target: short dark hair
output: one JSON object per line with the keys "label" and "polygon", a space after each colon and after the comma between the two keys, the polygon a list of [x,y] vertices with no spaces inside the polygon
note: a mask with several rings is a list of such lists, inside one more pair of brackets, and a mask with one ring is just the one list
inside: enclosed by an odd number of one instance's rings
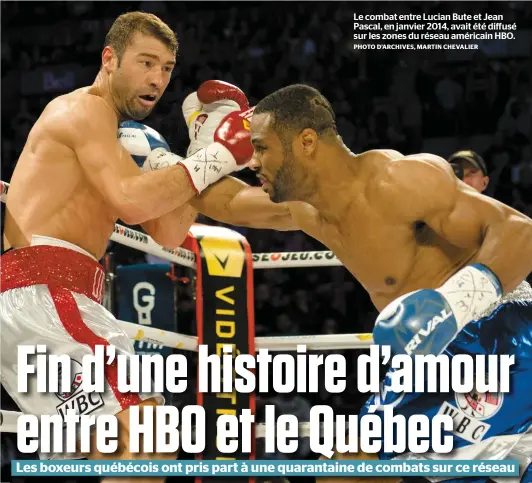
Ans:
{"label": "short dark hair", "polygon": [[471,150],[462,150],[454,153],[449,157],[448,162],[452,165],[456,164],[460,161],[465,161],[467,162],[482,172],[484,176],[488,176],[488,171],[486,163],[482,157],[477,153]]}
{"label": "short dark hair", "polygon": [[134,34],[139,33],[155,37],[168,47],[175,55],[178,48],[178,42],[175,34],[166,23],[156,16],[152,14],[138,11],[121,14],[114,22],[107,34],[105,40],[104,47],[109,46],[113,48],[117,55],[119,63],[127,46],[131,41]]}
{"label": "short dark hair", "polygon": [[301,84],[295,84],[280,89],[268,95],[259,102],[254,110],[254,115],[265,113],[271,113],[273,117],[272,127],[282,138],[294,132],[298,133],[307,128],[313,129],[320,136],[327,133],[337,134],[335,114],[330,102],[316,89],[310,86]]}

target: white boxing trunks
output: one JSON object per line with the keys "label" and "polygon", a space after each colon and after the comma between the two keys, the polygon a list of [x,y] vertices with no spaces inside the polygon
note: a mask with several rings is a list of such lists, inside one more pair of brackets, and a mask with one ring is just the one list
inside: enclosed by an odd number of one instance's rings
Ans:
{"label": "white boxing trunks", "polygon": [[[105,365],[105,393],[85,393],[81,391],[81,362],[84,355],[92,354],[96,345],[114,345],[117,353],[134,355],[133,346],[127,335],[119,326],[114,316],[101,305],[103,293],[104,270],[94,259],[80,249],[76,250],[61,246],[39,245],[9,251],[1,257],[0,304],[1,328],[1,382],[22,412],[37,415],[65,415],[67,409],[75,409],[78,415],[116,414],[149,398],[156,398],[159,404],[164,404],[164,398],[158,394],[121,394],[117,388],[117,375],[116,358],[113,364]],[[56,393],[36,393],[36,377],[29,378],[28,392],[20,393],[17,389],[17,369],[18,345],[46,345],[47,354],[68,355],[72,361],[71,371],[72,383],[69,391]],[[61,459],[73,456],[58,454],[40,454],[43,459]]]}

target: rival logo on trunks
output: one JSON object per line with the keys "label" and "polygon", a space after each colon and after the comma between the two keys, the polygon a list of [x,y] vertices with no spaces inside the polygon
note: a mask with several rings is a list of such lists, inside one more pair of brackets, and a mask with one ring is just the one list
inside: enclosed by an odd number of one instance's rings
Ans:
{"label": "rival logo on trunks", "polygon": [[405,351],[407,355],[411,355],[415,350],[435,329],[438,325],[446,320],[452,316],[453,316],[453,312],[442,309],[439,316],[436,316],[429,320],[425,327],[425,328],[419,330],[409,342],[405,345]]}
{"label": "rival logo on trunks", "polygon": [[332,260],[337,258],[332,251],[317,251],[311,252],[295,252],[275,253],[253,254],[252,258],[254,263],[260,261],[264,262],[288,261],[323,260]]}
{"label": "rival logo on trunks", "polygon": [[[82,366],[78,361],[71,359],[72,364],[71,368],[72,378],[70,389],[68,392],[56,393],[56,396],[63,402],[56,407],[58,414],[65,418],[67,410],[75,410],[77,415],[85,415],[90,414],[97,409],[103,406],[104,402],[101,394],[93,393],[83,393],[80,388],[82,383]],[[59,379],[61,378],[61,374],[59,374]]]}
{"label": "rival logo on trunks", "polygon": [[115,224],[114,233],[125,236],[127,238],[140,242],[144,244],[148,244],[148,236],[144,234],[134,230],[125,227],[121,225]]}

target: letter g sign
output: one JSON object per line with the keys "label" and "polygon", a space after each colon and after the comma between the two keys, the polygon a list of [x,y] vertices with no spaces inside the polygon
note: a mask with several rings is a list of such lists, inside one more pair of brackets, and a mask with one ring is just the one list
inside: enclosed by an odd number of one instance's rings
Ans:
{"label": "letter g sign", "polygon": [[[150,283],[146,282],[138,282],[133,289],[133,303],[138,315],[138,323],[142,325],[152,325],[151,316],[151,311],[153,310],[155,303],[155,295],[156,291],[154,286]],[[140,290],[147,290],[149,294],[139,295]]]}

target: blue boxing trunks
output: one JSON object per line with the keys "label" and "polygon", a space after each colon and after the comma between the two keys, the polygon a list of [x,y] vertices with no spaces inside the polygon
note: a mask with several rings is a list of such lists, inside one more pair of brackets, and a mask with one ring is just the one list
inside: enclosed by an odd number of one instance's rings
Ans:
{"label": "blue boxing trunks", "polygon": [[406,460],[410,459],[423,460],[453,459],[460,460],[520,460],[520,477],[465,478],[427,477],[429,482],[468,483],[532,483],[532,289],[528,283],[524,282],[508,294],[495,306],[490,308],[478,319],[467,324],[444,352],[450,356],[457,354],[481,355],[502,354],[515,355],[515,363],[510,369],[510,393],[482,393],[474,391],[468,394],[460,394],[452,392],[428,393],[393,393],[388,386],[393,369],[389,370],[381,386],[381,392],[370,397],[361,411],[361,416],[368,413],[370,407],[377,408],[375,413],[383,417],[383,406],[392,406],[395,414],[400,414],[406,417],[416,414],[423,414],[430,418],[442,413],[453,416],[453,451],[447,455],[434,453],[418,454],[407,453],[401,454],[379,453],[380,459]]}

